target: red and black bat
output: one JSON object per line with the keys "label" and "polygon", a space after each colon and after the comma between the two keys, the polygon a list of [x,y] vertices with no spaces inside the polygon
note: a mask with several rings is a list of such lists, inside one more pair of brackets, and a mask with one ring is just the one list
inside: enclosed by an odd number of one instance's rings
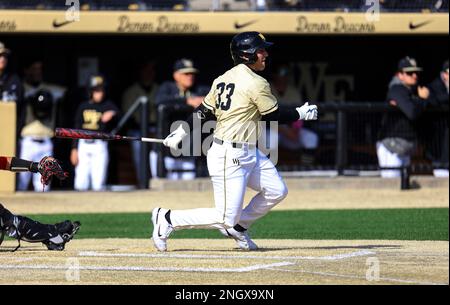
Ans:
{"label": "red and black bat", "polygon": [[149,138],[139,137],[132,137],[126,136],[116,135],[109,133],[95,131],[87,130],[76,129],[66,128],[55,128],[55,136],[59,138],[83,139],[90,139],[113,140],[136,140],[144,142],[163,143],[162,139]]}

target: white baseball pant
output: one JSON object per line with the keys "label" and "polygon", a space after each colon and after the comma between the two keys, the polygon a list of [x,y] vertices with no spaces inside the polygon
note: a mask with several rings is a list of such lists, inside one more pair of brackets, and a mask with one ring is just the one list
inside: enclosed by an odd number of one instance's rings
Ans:
{"label": "white baseball pant", "polygon": [[[395,153],[389,151],[382,142],[377,142],[376,146],[379,165],[381,167],[399,167],[406,166],[410,164],[410,156],[401,156]],[[402,171],[398,170],[391,170],[385,169],[387,170],[381,170],[381,177],[386,178],[393,178],[400,177]]]}
{"label": "white baseball pant", "polygon": [[[53,152],[53,144],[50,138],[39,139],[27,136],[21,140],[21,149],[20,158],[26,160],[30,160],[38,162],[45,156],[51,156]],[[43,191],[43,187],[40,181],[41,176],[38,172],[34,174],[30,172],[20,172],[19,174],[18,189],[22,191],[27,190],[32,177],[33,187],[36,192]],[[44,191],[50,191],[50,185],[45,187]]]}
{"label": "white baseball pant", "polygon": [[[185,210],[171,210],[171,223],[175,229],[192,228],[230,228],[238,224],[247,229],[258,219],[267,214],[270,210],[287,196],[287,188],[272,162],[258,149],[244,144],[244,148],[235,148],[229,143],[225,142],[221,145],[214,142],[208,153],[207,158],[208,169],[212,180],[214,192],[215,208],[204,208]],[[243,203],[244,197],[247,186],[259,192],[243,210]]]}
{"label": "white baseball pant", "polygon": [[75,189],[79,191],[84,191],[88,190],[91,184],[94,191],[100,191],[105,190],[106,186],[107,171],[109,159],[108,148],[107,142],[102,140],[88,140],[80,139],[78,145],[78,163],[75,169]]}

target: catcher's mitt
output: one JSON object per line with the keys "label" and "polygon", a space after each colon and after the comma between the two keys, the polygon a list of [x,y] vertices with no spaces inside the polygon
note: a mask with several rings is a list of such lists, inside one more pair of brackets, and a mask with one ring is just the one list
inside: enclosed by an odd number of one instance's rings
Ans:
{"label": "catcher's mitt", "polygon": [[38,164],[38,170],[41,175],[41,182],[43,185],[47,185],[50,183],[52,176],[54,176],[60,180],[64,180],[68,177],[68,173],[63,171],[62,167],[61,166],[58,161],[54,158],[49,156],[45,156],[47,157],[42,158]]}

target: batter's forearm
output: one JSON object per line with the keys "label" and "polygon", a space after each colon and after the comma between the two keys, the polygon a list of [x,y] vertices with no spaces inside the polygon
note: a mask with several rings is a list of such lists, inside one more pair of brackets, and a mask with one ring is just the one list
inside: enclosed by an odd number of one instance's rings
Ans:
{"label": "batter's forearm", "polygon": [[281,124],[289,124],[297,121],[301,118],[298,112],[295,108],[289,107],[279,107],[278,109],[266,115],[262,116],[261,120],[264,121],[276,121],[280,123]]}

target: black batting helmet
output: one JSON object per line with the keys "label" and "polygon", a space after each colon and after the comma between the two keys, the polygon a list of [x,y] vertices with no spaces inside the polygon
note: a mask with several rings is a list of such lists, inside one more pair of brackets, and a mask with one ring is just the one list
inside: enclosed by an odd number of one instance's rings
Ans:
{"label": "black batting helmet", "polygon": [[231,42],[230,47],[231,55],[235,65],[242,63],[249,64],[256,62],[256,52],[260,49],[264,49],[270,47],[274,43],[266,41],[265,37],[261,33],[257,32],[244,32],[238,34],[234,36]]}
{"label": "black batting helmet", "polygon": [[52,114],[53,100],[53,96],[49,91],[45,90],[39,90],[32,96],[30,98],[29,102],[32,108],[32,110],[34,115],[38,120],[42,120],[50,118]]}

